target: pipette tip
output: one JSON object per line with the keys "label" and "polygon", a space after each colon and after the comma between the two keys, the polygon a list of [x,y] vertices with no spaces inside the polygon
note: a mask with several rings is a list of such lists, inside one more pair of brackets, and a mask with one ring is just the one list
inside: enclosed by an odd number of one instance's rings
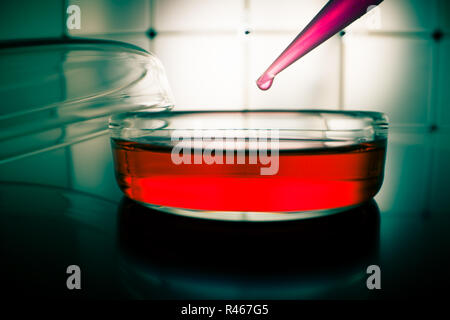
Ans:
{"label": "pipette tip", "polygon": [[269,89],[272,85],[274,77],[266,74],[263,74],[256,82],[256,83],[259,88],[259,89],[264,90],[264,91]]}

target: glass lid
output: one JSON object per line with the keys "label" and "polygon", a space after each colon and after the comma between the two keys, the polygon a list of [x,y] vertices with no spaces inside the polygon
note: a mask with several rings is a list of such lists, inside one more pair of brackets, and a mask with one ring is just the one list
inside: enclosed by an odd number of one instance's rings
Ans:
{"label": "glass lid", "polygon": [[0,163],[28,155],[46,148],[69,144],[101,132],[106,133],[108,116],[119,112],[151,108],[156,109],[163,109],[171,107],[173,103],[163,67],[155,56],[138,47],[128,44],[113,41],[93,40],[69,40],[19,42],[0,46],[0,92],[2,99],[2,107],[0,111],[0,125],[2,129],[0,136]]}

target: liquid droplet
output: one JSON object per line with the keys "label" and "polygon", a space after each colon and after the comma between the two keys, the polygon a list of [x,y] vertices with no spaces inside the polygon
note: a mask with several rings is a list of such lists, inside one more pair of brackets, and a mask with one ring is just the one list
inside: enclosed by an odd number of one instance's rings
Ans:
{"label": "liquid droplet", "polygon": [[264,90],[268,90],[272,85],[274,77],[266,74],[263,74],[256,82],[259,89]]}

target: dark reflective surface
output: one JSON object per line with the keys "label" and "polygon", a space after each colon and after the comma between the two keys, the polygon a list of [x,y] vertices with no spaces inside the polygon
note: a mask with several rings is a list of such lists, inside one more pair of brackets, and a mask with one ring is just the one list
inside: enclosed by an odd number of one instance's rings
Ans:
{"label": "dark reflective surface", "polygon": [[[220,222],[187,218],[153,211],[124,198],[113,201],[68,189],[28,184],[0,183],[0,225],[2,273],[4,277],[1,287],[11,296],[40,296],[94,298],[207,299],[365,299],[414,297],[444,297],[449,283],[449,252],[448,216],[440,216],[433,219],[420,216],[402,216],[380,211],[374,201],[354,210],[322,218],[287,222],[253,223]],[[366,287],[366,268],[373,264],[380,265],[382,272],[382,291],[369,291]],[[82,290],[72,291],[66,289],[66,268],[74,263],[82,269]]]}
{"label": "dark reflective surface", "polygon": [[152,211],[128,199],[124,199],[119,209],[119,244],[122,269],[133,294],[145,298],[193,298],[206,299],[210,298],[227,299],[273,299],[322,298],[346,296],[345,290],[356,291],[365,291],[365,269],[369,264],[378,264],[379,211],[374,201],[347,212],[318,219],[263,223],[225,222],[192,219]]}
{"label": "dark reflective surface", "polygon": [[[124,297],[117,275],[116,258],[116,221],[117,203],[68,189],[29,184],[0,183],[0,240],[1,245],[0,256],[3,278],[2,287],[9,297],[19,296],[54,297]],[[68,265],[79,265],[82,271],[82,291],[68,291],[66,285]]]}

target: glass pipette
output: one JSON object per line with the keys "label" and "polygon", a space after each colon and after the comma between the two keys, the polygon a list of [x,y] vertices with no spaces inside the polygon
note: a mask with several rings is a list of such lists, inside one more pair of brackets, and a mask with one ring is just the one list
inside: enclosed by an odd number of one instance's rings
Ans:
{"label": "glass pipette", "polygon": [[271,87],[274,77],[283,70],[300,58],[341,30],[362,16],[375,6],[381,3],[384,0],[330,0],[314,18],[270,66],[257,81],[258,87],[262,90],[266,90]]}

